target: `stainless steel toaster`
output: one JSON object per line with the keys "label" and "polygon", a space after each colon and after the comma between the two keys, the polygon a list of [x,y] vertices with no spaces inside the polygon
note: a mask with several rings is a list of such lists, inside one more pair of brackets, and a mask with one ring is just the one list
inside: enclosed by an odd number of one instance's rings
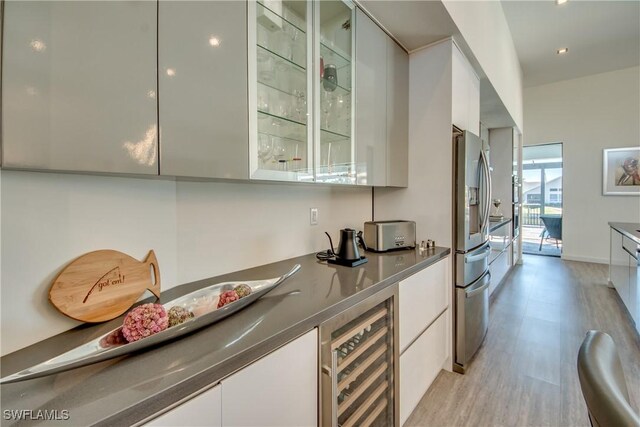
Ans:
{"label": "stainless steel toaster", "polygon": [[369,221],[364,223],[364,240],[369,250],[380,252],[396,249],[413,248],[416,244],[416,225],[414,221],[398,220],[390,221]]}

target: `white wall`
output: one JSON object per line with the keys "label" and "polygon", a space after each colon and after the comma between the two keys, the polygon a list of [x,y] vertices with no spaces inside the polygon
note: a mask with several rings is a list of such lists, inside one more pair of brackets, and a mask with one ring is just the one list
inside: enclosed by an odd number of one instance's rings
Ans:
{"label": "white wall", "polygon": [[416,220],[418,242],[428,239],[434,239],[439,246],[451,247],[452,231],[452,179],[453,175],[452,164],[452,53],[455,48],[451,40],[447,40],[410,54],[409,137],[409,173],[408,188],[404,189],[381,188],[375,190],[375,220],[396,219]]}
{"label": "white wall", "polygon": [[[71,328],[78,324],[57,311],[47,300],[51,282],[64,266],[75,258],[89,251],[108,248],[119,250],[142,260],[150,249],[154,249],[159,260],[163,290],[195,280],[325,249],[329,246],[323,231],[329,231],[337,244],[338,230],[347,226],[361,229],[363,222],[371,218],[371,190],[366,188],[335,188],[327,186],[245,183],[193,182],[28,172],[2,170],[0,174],[1,256],[0,290],[2,296],[1,307],[0,354],[6,354]],[[319,207],[319,226],[309,226],[309,207]]]}
{"label": "white wall", "polygon": [[68,329],[79,324],[58,312],[48,301],[48,291],[53,280],[65,265],[77,257],[87,252],[100,249],[117,249],[140,260],[144,259],[151,248],[155,250],[159,262],[163,288],[175,286],[177,277],[176,226],[176,186],[174,182],[139,179],[7,171],[3,169],[1,185],[1,224],[2,286],[0,351],[3,355]]}
{"label": "white wall", "polygon": [[[318,186],[304,185],[189,182],[178,182],[177,186],[178,254],[178,282],[183,283],[326,249],[329,243],[324,231],[329,232],[336,246],[339,241],[339,230],[346,227],[362,230],[364,221],[371,220],[371,190],[367,188]],[[311,206],[319,208],[319,225],[309,226]]]}
{"label": "white wall", "polygon": [[609,249],[609,221],[640,222],[640,198],[627,196],[602,196],[602,177],[603,149],[608,148],[640,146],[640,67],[624,69],[525,89],[524,96],[525,128],[524,141],[525,145],[553,142],[563,142],[563,209],[563,258],[608,263]]}
{"label": "white wall", "polygon": [[518,128],[523,130],[522,85],[522,72],[507,22],[500,1],[476,1],[442,0],[444,5],[479,64],[496,91]]}

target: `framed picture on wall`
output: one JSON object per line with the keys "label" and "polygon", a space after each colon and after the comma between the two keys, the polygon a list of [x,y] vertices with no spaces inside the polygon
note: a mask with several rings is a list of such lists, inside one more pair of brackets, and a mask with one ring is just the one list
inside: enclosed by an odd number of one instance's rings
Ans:
{"label": "framed picture on wall", "polygon": [[621,195],[640,196],[640,147],[630,147],[626,148],[605,149],[603,153],[603,195]]}

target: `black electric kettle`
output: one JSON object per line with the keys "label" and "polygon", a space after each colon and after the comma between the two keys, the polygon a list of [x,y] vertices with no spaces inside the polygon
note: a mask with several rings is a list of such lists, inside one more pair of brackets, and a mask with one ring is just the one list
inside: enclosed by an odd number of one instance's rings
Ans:
{"label": "black electric kettle", "polygon": [[364,263],[368,261],[366,257],[360,255],[356,239],[359,240],[364,250],[368,249],[367,248],[361,233],[357,233],[354,229],[347,228],[340,230],[340,240],[337,253],[333,250],[333,244],[330,235],[326,233],[330,241],[332,254],[335,258],[328,259],[328,263],[350,266],[356,266]]}

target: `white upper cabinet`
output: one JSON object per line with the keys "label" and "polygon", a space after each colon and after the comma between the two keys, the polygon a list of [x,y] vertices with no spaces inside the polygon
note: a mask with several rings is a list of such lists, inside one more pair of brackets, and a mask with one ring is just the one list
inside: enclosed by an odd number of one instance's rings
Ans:
{"label": "white upper cabinet", "polygon": [[2,134],[4,167],[64,171],[84,171],[109,173],[158,174],[156,49],[157,23],[156,3],[147,1],[57,2],[4,1],[4,18],[2,90]]}
{"label": "white upper cabinet", "polygon": [[249,147],[247,78],[247,3],[236,1],[160,1],[158,5],[159,120],[160,128],[161,163],[160,171],[162,175],[212,178],[247,179]]}
{"label": "white upper cabinet", "polygon": [[355,142],[358,177],[357,183],[362,185],[407,187],[408,183],[408,113],[409,55],[363,12],[358,9],[356,15],[356,77]]}
{"label": "white upper cabinet", "polygon": [[480,135],[480,126],[479,122],[480,108],[480,82],[478,77],[472,67],[454,43],[453,47],[452,62],[452,122],[455,126],[473,133],[478,136]]}
{"label": "white upper cabinet", "polygon": [[260,0],[249,2],[248,20],[249,24],[249,80],[250,174],[252,179],[350,184],[356,184],[356,169],[352,119],[353,115],[352,93],[354,70],[352,58],[354,42],[354,23],[355,7],[352,2],[339,0],[307,1],[278,1]]}
{"label": "white upper cabinet", "polygon": [[387,104],[386,115],[387,127],[386,131],[387,139],[386,150],[387,156],[386,161],[387,167],[386,172],[386,186],[395,187],[408,187],[408,181],[409,102],[409,55],[391,38],[387,36]]}
{"label": "white upper cabinet", "polygon": [[248,117],[250,133],[249,157],[250,177],[254,179],[313,182],[313,144],[311,108],[312,104],[311,58],[313,34],[312,3],[303,1],[280,1],[262,0],[248,2],[248,37],[249,67],[248,71],[249,99]]}
{"label": "white upper cabinet", "polygon": [[387,51],[388,37],[385,32],[368,17],[365,13],[358,9],[356,15],[356,99],[355,122],[356,156],[359,172],[358,183],[376,186],[382,186],[386,185],[387,141]]}
{"label": "white upper cabinet", "polygon": [[408,149],[408,55],[350,0],[148,1],[31,1],[7,0],[4,5],[2,96],[2,166],[7,168],[54,171],[159,175],[211,179],[250,179],[378,186],[407,186]]}

